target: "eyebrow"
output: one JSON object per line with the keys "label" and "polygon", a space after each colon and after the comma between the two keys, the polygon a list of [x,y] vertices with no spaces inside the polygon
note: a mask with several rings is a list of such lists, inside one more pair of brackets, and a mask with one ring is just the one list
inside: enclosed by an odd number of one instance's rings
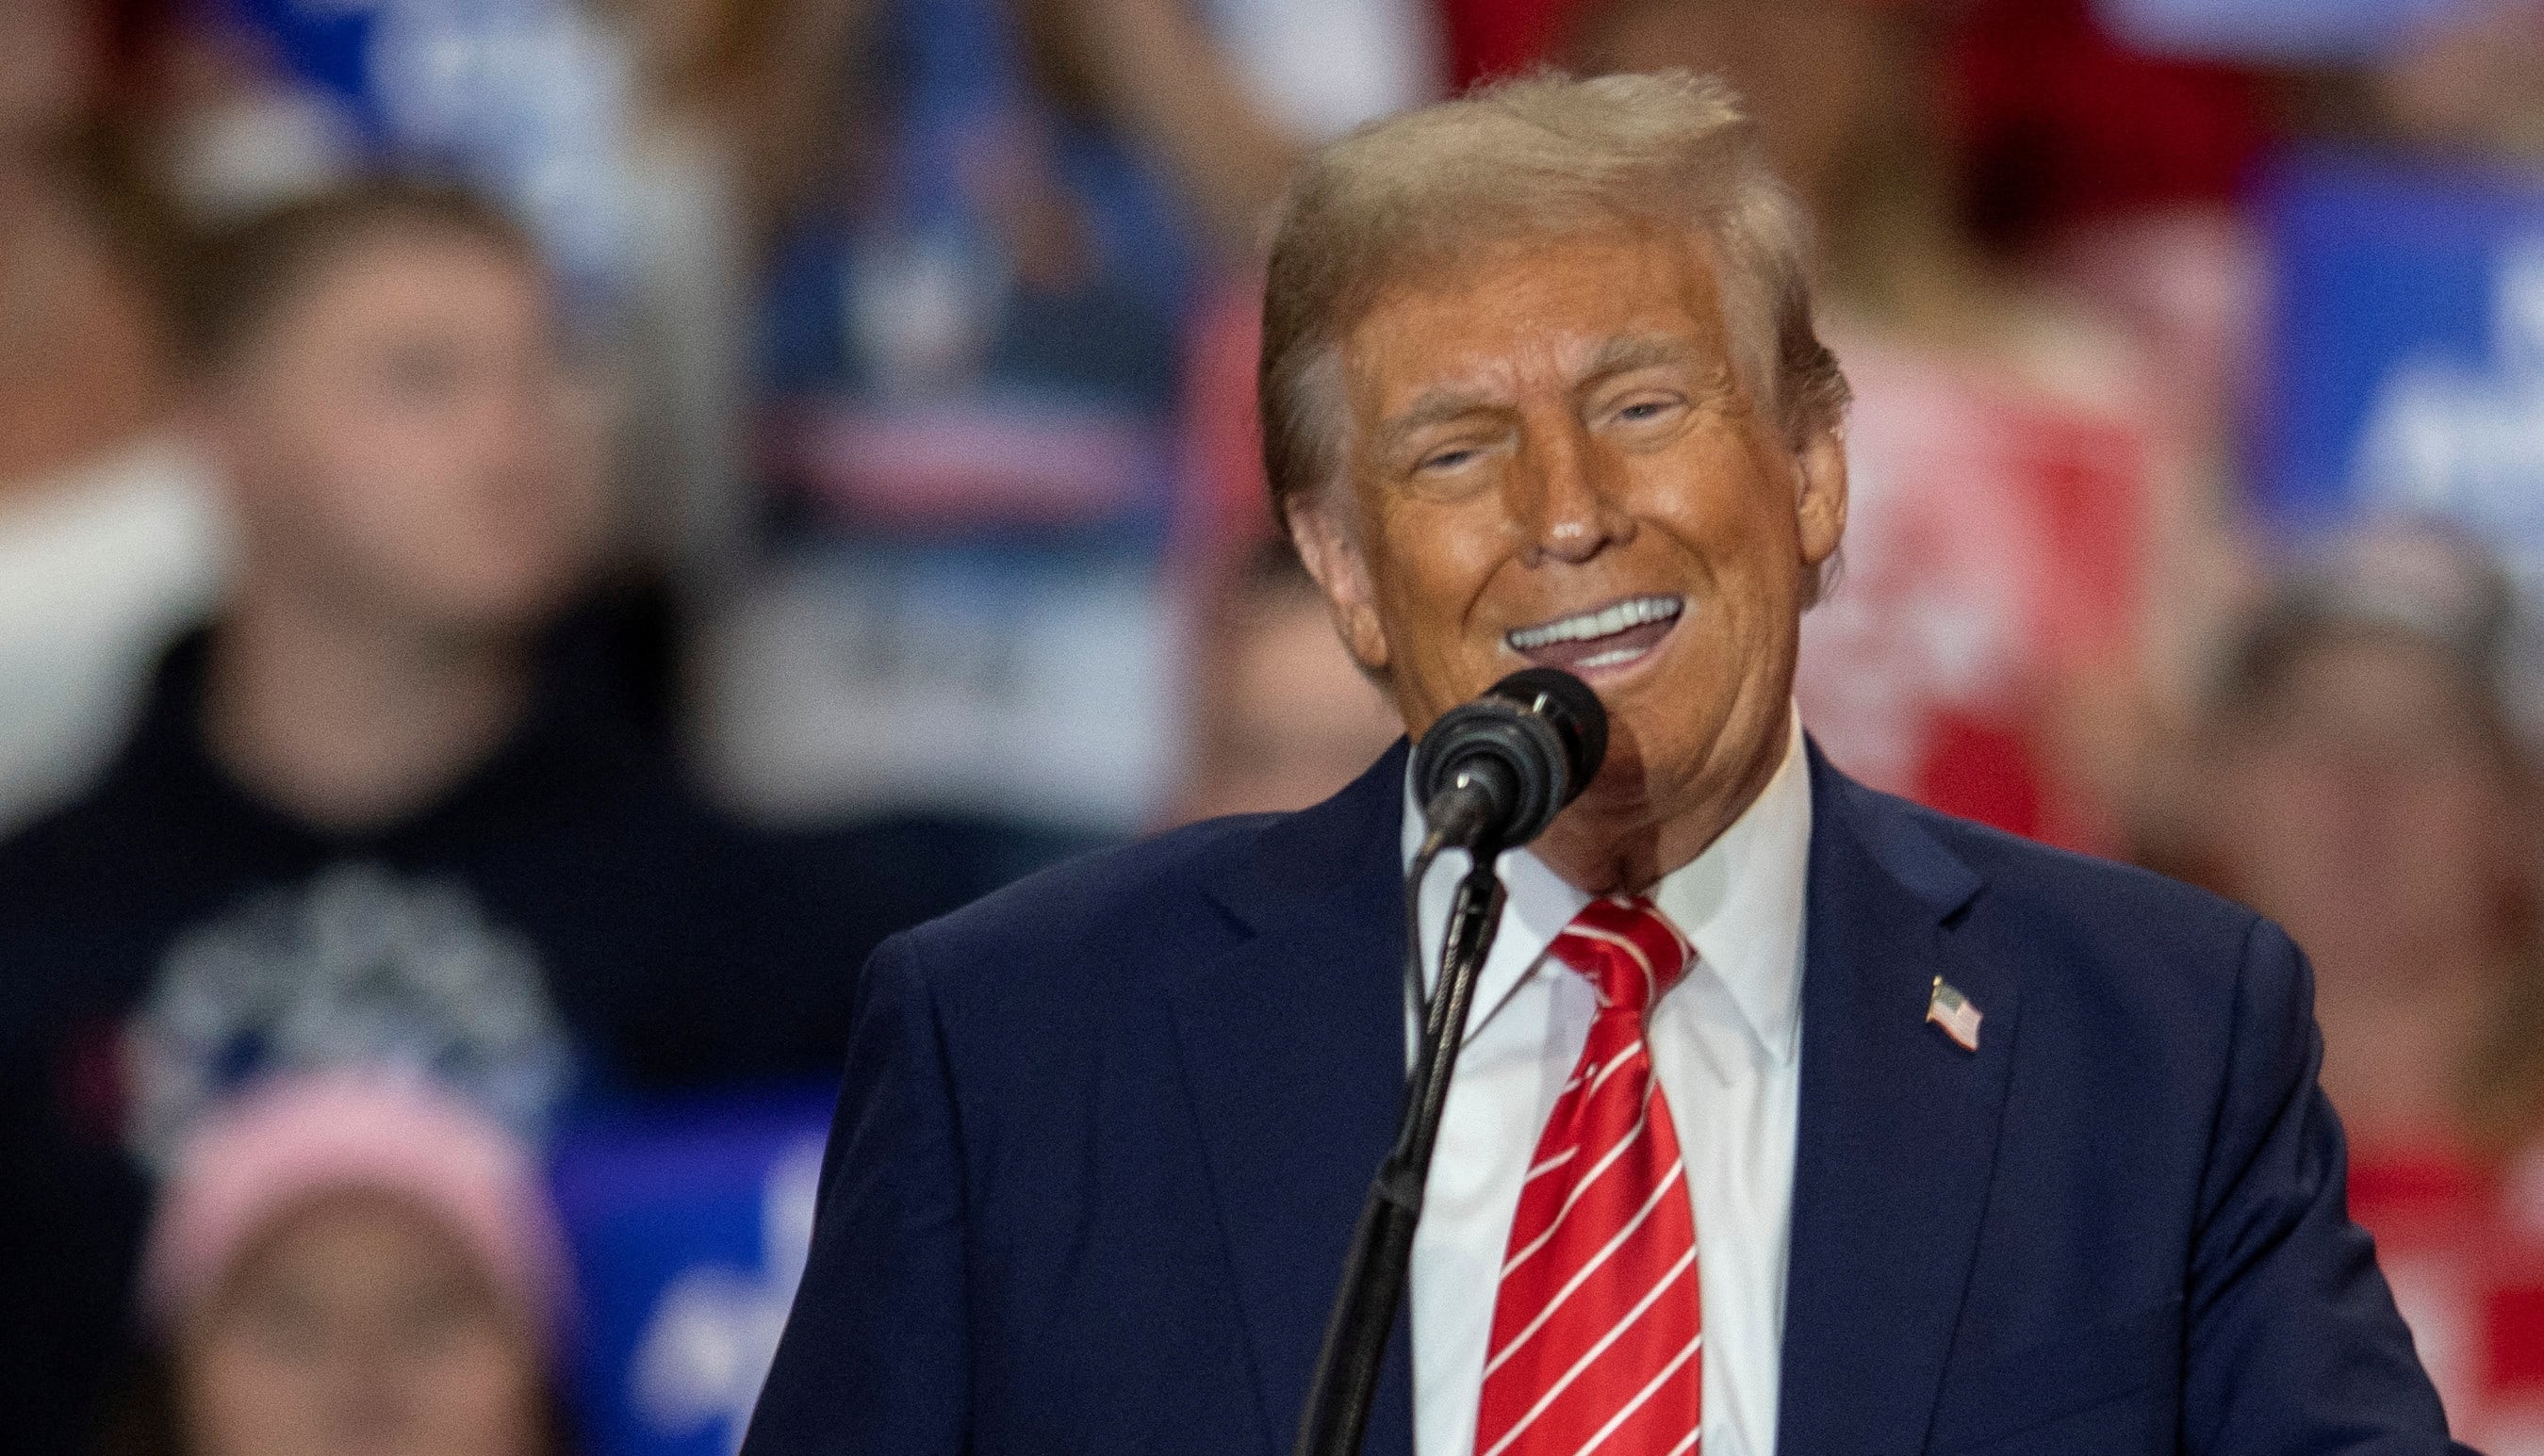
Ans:
{"label": "eyebrow", "polygon": [[1394,448],[1407,436],[1428,426],[1446,422],[1493,408],[1484,398],[1471,392],[1452,387],[1440,387],[1425,392],[1404,410],[1381,425],[1377,433],[1382,448]]}
{"label": "eyebrow", "polygon": [[1646,334],[1612,338],[1601,345],[1575,387],[1585,388],[1621,374],[1646,368],[1689,363],[1696,358],[1698,350],[1685,340],[1667,334]]}

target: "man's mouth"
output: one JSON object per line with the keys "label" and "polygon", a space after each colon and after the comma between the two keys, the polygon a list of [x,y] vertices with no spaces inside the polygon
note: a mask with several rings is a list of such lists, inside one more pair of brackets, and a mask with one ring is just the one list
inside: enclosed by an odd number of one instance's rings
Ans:
{"label": "man's mouth", "polygon": [[1654,651],[1684,613],[1684,598],[1672,595],[1634,597],[1506,634],[1506,645],[1533,663],[1579,673],[1594,673],[1627,667]]}

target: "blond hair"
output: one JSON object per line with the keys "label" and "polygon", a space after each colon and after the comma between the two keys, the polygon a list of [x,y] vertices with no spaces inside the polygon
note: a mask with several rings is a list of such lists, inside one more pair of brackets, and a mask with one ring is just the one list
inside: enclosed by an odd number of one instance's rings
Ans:
{"label": "blond hair", "polygon": [[1793,448],[1840,424],[1850,393],[1842,372],[1814,330],[1807,273],[1808,228],[1800,204],[1770,171],[1754,128],[1731,89],[1719,79],[1678,71],[1579,79],[1549,73],[1478,88],[1464,97],[1370,123],[1319,150],[1292,186],[1278,214],[1269,264],[1258,383],[1265,462],[1275,519],[1286,531],[1295,499],[1341,475],[1343,434],[1339,342],[1386,288],[1437,272],[1494,245],[1649,222],[1696,229],[1715,267],[1736,368]]}

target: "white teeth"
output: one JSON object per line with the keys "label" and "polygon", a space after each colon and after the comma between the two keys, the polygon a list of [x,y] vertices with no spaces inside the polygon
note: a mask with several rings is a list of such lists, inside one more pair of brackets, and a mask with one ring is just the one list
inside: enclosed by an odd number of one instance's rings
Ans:
{"label": "white teeth", "polygon": [[1645,654],[1650,650],[1642,648],[1620,648],[1596,654],[1580,660],[1575,666],[1584,669],[1593,669],[1619,665],[1636,659]]}
{"label": "white teeth", "polygon": [[[1651,596],[1629,599],[1594,612],[1586,612],[1538,626],[1507,633],[1506,641],[1513,650],[1525,651],[1558,642],[1587,641],[1610,636],[1635,626],[1676,617],[1683,609],[1683,599],[1676,596]],[[1608,653],[1585,660],[1581,665],[1604,665]]]}

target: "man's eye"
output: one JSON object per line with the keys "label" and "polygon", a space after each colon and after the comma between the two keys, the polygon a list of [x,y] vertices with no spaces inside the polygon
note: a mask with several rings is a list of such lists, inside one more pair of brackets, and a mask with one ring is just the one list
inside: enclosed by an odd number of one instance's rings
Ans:
{"label": "man's eye", "polygon": [[1674,407],[1675,402],[1668,400],[1645,400],[1629,403],[1617,410],[1616,419],[1626,422],[1646,422],[1660,419]]}
{"label": "man's eye", "polygon": [[1426,471],[1449,470],[1456,469],[1472,460],[1477,453],[1472,449],[1461,447],[1437,452],[1422,458],[1416,468]]}

